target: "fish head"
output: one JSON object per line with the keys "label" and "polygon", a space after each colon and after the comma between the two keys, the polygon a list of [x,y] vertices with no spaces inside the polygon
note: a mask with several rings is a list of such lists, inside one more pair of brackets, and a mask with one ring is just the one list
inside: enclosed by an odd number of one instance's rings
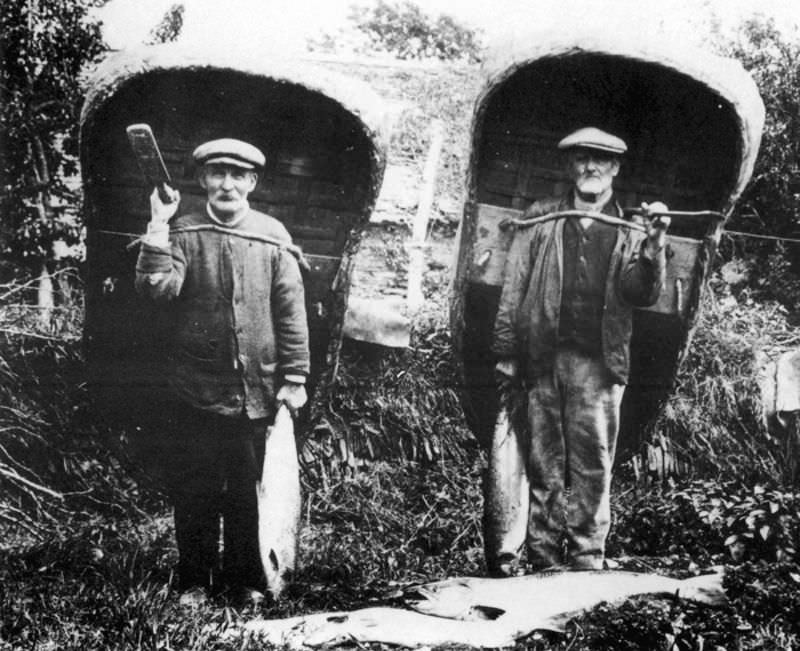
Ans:
{"label": "fish head", "polygon": [[468,581],[460,579],[449,580],[414,586],[404,591],[404,601],[409,607],[418,612],[435,616],[468,621],[494,619],[499,615],[486,613],[479,604],[474,603],[475,593]]}

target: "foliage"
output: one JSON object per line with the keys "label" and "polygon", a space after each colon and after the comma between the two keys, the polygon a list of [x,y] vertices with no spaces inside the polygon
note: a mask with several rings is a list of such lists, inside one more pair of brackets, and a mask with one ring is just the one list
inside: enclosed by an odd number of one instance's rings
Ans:
{"label": "foliage", "polygon": [[111,440],[88,416],[83,388],[83,363],[80,344],[80,330],[83,312],[80,300],[58,306],[46,329],[41,327],[37,310],[23,301],[26,285],[0,285],[0,523],[38,535],[48,534],[59,518],[78,513],[89,507],[93,510],[127,512],[140,508],[135,503],[143,497],[128,470],[111,450]]}
{"label": "foliage", "polygon": [[781,629],[796,637],[800,636],[800,566],[796,563],[784,562],[774,563],[763,561],[749,562],[732,569],[725,577],[724,586],[738,611],[744,614],[753,625],[759,626],[776,625]]}
{"label": "foliage", "polygon": [[378,463],[344,481],[328,486],[307,487],[300,567],[283,603],[258,609],[233,610],[223,597],[192,613],[180,611],[172,585],[171,566],[177,561],[168,514],[90,521],[76,530],[56,526],[46,542],[0,551],[0,649],[20,647],[87,649],[191,648],[258,649],[257,643],[238,639],[227,642],[220,639],[220,631],[257,615],[280,617],[316,610],[351,608],[397,589],[393,581],[411,582],[459,573],[481,573],[478,469],[446,464],[426,469],[416,464]]}
{"label": "foliage", "polygon": [[[258,642],[235,634],[244,622],[255,617],[276,618],[317,611],[345,610],[392,601],[398,586],[450,576],[483,574],[480,528],[480,466],[446,462],[432,467],[413,463],[377,463],[366,466],[351,477],[327,486],[306,484],[298,572],[282,604],[235,608],[222,596],[191,612],[178,608],[171,569],[177,559],[168,512],[154,508],[149,515],[136,514],[54,526],[47,541],[0,549],[0,649],[25,647],[79,649],[197,648],[212,649],[258,649]],[[537,634],[514,647],[521,650],[660,649],[698,650],[703,648],[790,649],[797,643],[800,601],[800,567],[792,562],[749,561],[726,569],[724,585],[731,604],[719,609],[667,598],[640,597],[618,604],[605,603],[571,621],[566,636]],[[682,550],[673,563],[658,566],[661,571],[684,579],[701,571]],[[680,490],[685,496],[661,495],[665,510],[674,499],[703,501],[705,486],[698,484]],[[678,539],[687,532],[683,520],[670,520],[666,510],[664,520],[656,524]],[[379,645],[360,644],[365,649],[380,649]]]}
{"label": "foliage", "polygon": [[183,27],[185,8],[183,3],[176,3],[171,6],[164,15],[159,23],[151,30],[148,44],[156,44],[172,42],[176,41],[180,35]]}
{"label": "foliage", "polygon": [[479,61],[479,47],[475,32],[461,25],[449,15],[443,14],[434,19],[424,13],[418,5],[407,0],[394,4],[379,0],[376,4],[366,7],[352,7],[351,19],[355,27],[366,35],[373,50],[389,52],[401,59],[416,59],[435,58],[445,61],[458,61],[475,62]]}
{"label": "foliage", "polygon": [[454,388],[456,372],[450,353],[450,337],[444,325],[442,312],[426,322],[420,320],[414,329],[410,349],[390,350],[368,344],[347,341],[343,349],[336,386],[327,394],[322,420],[302,450],[309,477],[324,476],[332,459],[339,458],[350,469],[355,468],[361,459],[399,459],[431,463],[443,460],[466,460],[474,454],[476,443],[465,424],[458,395]]}
{"label": "foliage", "polygon": [[9,239],[2,253],[5,257],[16,252],[25,260],[49,258],[55,240],[62,240],[69,245],[78,243],[81,235],[81,220],[75,209],[79,201],[79,190],[67,181],[77,174],[78,116],[83,96],[80,81],[81,71],[103,51],[99,25],[87,18],[93,0],[8,0],[0,13],[0,52],[4,52],[0,75],[0,156],[0,228]]}
{"label": "foliage", "polygon": [[[361,54],[383,52],[404,60],[416,60],[433,59],[471,63],[475,63],[481,60],[481,47],[479,33],[461,24],[450,15],[442,14],[435,18],[427,14],[415,3],[408,0],[394,3],[378,0],[373,4],[366,6],[352,5],[349,20],[352,27],[336,36],[325,34],[320,39],[309,41],[309,49],[321,51],[341,51],[341,41],[348,42],[354,51]],[[361,36],[361,42],[352,42],[351,34],[354,29]]]}
{"label": "foliage", "polygon": [[751,483],[768,482],[787,475],[792,462],[782,453],[781,442],[767,432],[758,375],[761,367],[773,355],[800,345],[800,336],[787,320],[786,308],[776,302],[755,300],[753,291],[742,284],[731,285],[723,278],[727,270],[715,275],[709,281],[689,352],[678,373],[675,391],[656,423],[656,430],[669,439],[698,476],[737,479]]}
{"label": "foliage", "polygon": [[[779,30],[774,19],[757,16],[743,22],[737,39],[720,47],[723,54],[738,59],[754,78],[766,108],[766,119],[761,146],[751,182],[742,195],[737,211],[728,225],[731,229],[782,236],[797,237],[800,231],[800,69],[797,65],[800,54],[800,41]],[[799,269],[795,266],[790,277],[795,289],[787,295],[781,289],[793,289],[785,284],[783,288],[772,284],[773,296],[786,303],[793,309],[800,308],[800,297],[796,289]],[[790,250],[777,250],[772,243],[750,247],[764,257],[771,253],[792,258]],[[764,279],[773,284],[775,268],[768,270],[761,267],[755,279]]]}
{"label": "foliage", "polygon": [[693,651],[705,648],[715,649],[735,648],[737,638],[736,631],[738,619],[731,609],[713,609],[685,601],[645,598],[634,598],[620,605],[603,604],[575,623],[581,627],[583,635],[574,650],[608,651],[650,649],[668,649],[672,651]]}
{"label": "foliage", "polygon": [[649,492],[635,498],[618,503],[618,516],[608,542],[611,554],[635,554],[656,557],[688,557],[700,564],[753,561],[784,562],[798,562],[800,545],[800,494],[757,485],[751,487],[734,482],[695,481],[679,487]]}

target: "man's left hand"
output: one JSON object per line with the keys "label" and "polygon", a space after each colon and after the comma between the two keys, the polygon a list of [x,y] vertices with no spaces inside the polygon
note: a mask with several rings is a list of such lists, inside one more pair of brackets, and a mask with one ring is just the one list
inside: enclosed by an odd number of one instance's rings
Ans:
{"label": "man's left hand", "polygon": [[666,216],[658,216],[656,213],[669,211],[667,207],[663,202],[654,202],[650,204],[642,203],[641,206],[647,222],[646,226],[647,230],[647,244],[646,248],[647,252],[651,258],[659,253],[666,243],[666,233],[671,221],[670,217]]}
{"label": "man's left hand", "polygon": [[307,395],[305,385],[290,382],[286,382],[279,389],[276,396],[276,401],[278,405],[285,404],[293,415],[307,403]]}

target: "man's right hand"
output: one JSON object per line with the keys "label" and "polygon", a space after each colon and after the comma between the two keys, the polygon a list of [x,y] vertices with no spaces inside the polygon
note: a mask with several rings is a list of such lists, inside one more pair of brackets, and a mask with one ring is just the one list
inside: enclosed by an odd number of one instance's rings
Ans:
{"label": "man's right hand", "polygon": [[161,225],[165,224],[174,216],[178,209],[180,201],[180,195],[179,191],[165,184],[163,187],[164,192],[169,198],[168,202],[163,202],[157,188],[155,188],[150,196],[151,214],[151,224],[156,225]]}

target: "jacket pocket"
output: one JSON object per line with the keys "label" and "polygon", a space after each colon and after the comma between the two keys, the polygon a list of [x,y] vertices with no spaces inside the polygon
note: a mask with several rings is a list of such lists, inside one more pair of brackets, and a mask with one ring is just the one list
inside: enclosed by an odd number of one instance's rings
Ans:
{"label": "jacket pocket", "polygon": [[226,327],[227,321],[225,303],[220,299],[191,299],[186,303],[179,316],[176,335],[176,351],[179,357],[209,363],[219,363],[225,359],[226,349]]}

